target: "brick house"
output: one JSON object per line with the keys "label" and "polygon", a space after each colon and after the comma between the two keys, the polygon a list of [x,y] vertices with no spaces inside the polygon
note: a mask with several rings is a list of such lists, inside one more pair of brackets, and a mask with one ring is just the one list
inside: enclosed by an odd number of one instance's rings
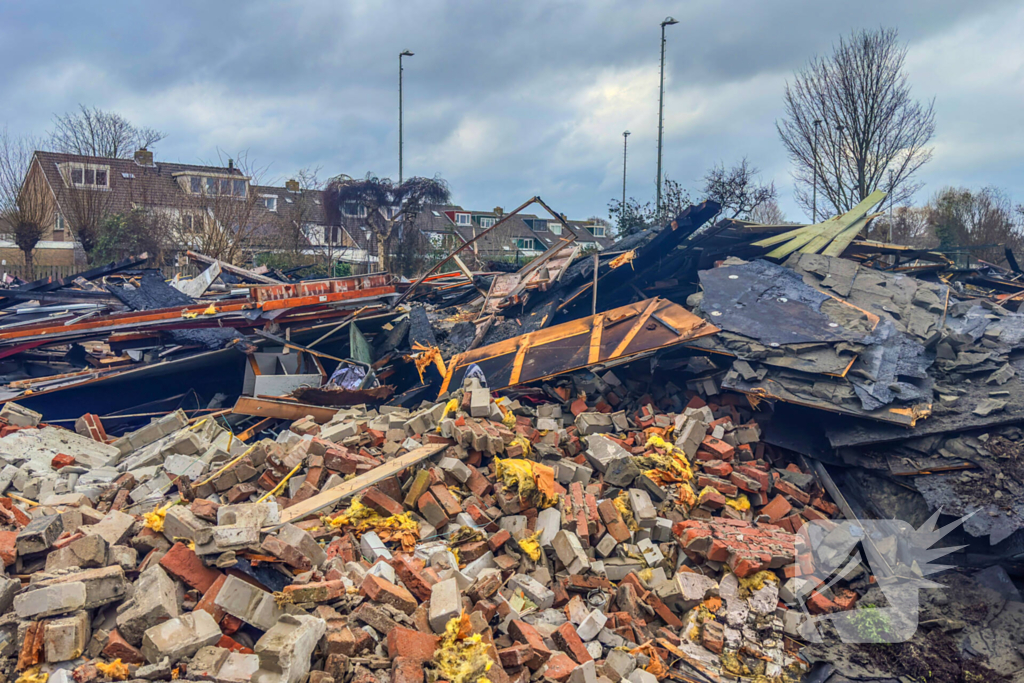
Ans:
{"label": "brick house", "polygon": [[[87,257],[79,233],[98,225],[109,216],[143,209],[166,221],[173,236],[174,247],[166,257],[173,260],[178,249],[203,248],[203,236],[213,229],[246,231],[234,260],[246,263],[261,251],[291,248],[306,252],[314,250],[305,236],[323,223],[322,199],[318,191],[301,191],[296,181],[289,181],[285,187],[257,186],[230,161],[223,167],[156,161],[149,150],[138,150],[132,159],[105,158],[39,151],[35,152],[26,177],[25,189],[45,201],[46,231],[33,253],[36,265],[84,265]],[[23,264],[23,254],[14,243],[0,241],[0,258],[11,264]]]}

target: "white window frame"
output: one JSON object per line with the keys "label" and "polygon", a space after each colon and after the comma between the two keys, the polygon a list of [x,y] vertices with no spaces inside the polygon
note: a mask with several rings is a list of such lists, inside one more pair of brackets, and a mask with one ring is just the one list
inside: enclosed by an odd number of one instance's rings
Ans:
{"label": "white window frame", "polygon": [[456,215],[456,224],[462,226],[470,226],[472,223],[472,219],[471,214],[458,212]]}
{"label": "white window frame", "polygon": [[605,237],[606,230],[605,226],[599,225],[591,225],[587,227],[588,231],[595,237],[601,238]]}
{"label": "white window frame", "polygon": [[66,229],[65,219],[62,214],[58,212],[55,215],[54,232],[63,231]]}
{"label": "white window frame", "polygon": [[485,229],[492,227],[497,221],[497,219],[493,217],[481,216],[479,219],[480,227]]}
{"label": "white window frame", "polygon": [[[110,166],[102,164],[95,164],[79,162],[68,162],[62,166],[62,172],[65,176],[66,182],[69,186],[79,189],[97,189],[110,190]],[[96,171],[103,171],[105,174],[106,182],[102,185],[95,184],[95,175]],[[85,182],[85,172],[88,170],[93,171],[94,182],[90,184]],[[73,173],[81,170],[83,179],[81,183],[73,181]]]}
{"label": "white window frame", "polygon": [[[357,202],[352,201],[342,203],[341,211],[344,216],[351,218],[363,218],[367,217],[368,213],[366,206]],[[354,204],[358,207],[356,213],[350,213],[348,206]]]}
{"label": "white window frame", "polygon": [[548,222],[547,225],[548,231],[557,236],[560,236],[562,233],[562,224],[555,222]]}
{"label": "white window frame", "polygon": [[[260,198],[265,201],[263,201],[265,207],[268,211],[277,213],[278,208],[278,195],[260,194]],[[269,204],[267,200],[270,200]]]}
{"label": "white window frame", "polygon": [[[519,237],[515,239],[516,248],[521,251],[537,251],[537,241],[535,238],[525,237]],[[525,246],[527,242],[529,242],[529,246]]]}

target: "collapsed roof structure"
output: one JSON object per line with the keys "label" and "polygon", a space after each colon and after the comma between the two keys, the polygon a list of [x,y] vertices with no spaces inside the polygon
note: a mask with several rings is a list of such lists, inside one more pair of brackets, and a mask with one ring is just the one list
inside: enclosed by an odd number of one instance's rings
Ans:
{"label": "collapsed roof structure", "polygon": [[[0,589],[0,654],[17,673],[88,681],[115,678],[298,681],[600,681],[829,680],[919,678],[921,662],[953,662],[949,681],[1008,675],[1024,666],[1018,648],[1024,605],[1009,576],[1024,571],[1024,501],[1021,274],[1015,263],[963,267],[944,255],[859,239],[885,195],[876,192],[848,213],[808,227],[718,220],[714,201],[689,207],[668,223],[624,236],[604,252],[582,253],[571,230],[515,273],[472,272],[459,257],[472,239],[411,284],[383,274],[309,281],[250,271],[194,254],[209,269],[193,280],[166,282],[137,259],[92,269],[69,281],[28,283],[0,292],[0,405],[0,517],[0,553],[11,577]],[[927,601],[919,629],[916,593],[948,566],[949,597]],[[902,649],[857,649],[881,641]]]}

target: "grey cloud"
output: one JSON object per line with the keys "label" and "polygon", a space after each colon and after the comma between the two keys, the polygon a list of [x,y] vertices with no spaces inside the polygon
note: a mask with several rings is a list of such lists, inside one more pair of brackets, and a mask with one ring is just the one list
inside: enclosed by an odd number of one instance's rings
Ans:
{"label": "grey cloud", "polygon": [[[245,149],[280,180],[303,166],[322,166],[325,174],[397,173],[397,52],[406,47],[416,52],[406,68],[406,172],[448,177],[458,201],[471,206],[514,205],[537,192],[558,209],[575,216],[604,214],[608,200],[620,194],[621,130],[631,128],[629,193],[646,198],[653,193],[657,109],[656,84],[660,19],[672,14],[681,24],[669,28],[665,162],[668,175],[693,187],[709,165],[746,155],[781,187],[785,209],[795,218],[786,159],[772,125],[781,112],[781,86],[790,73],[856,26],[896,25],[912,48],[990,14],[1020,22],[1011,2],[904,2],[827,3],[791,0],[772,2],[541,2],[519,3],[441,2],[221,2],[87,4],[43,2],[0,8],[0,55],[11,68],[0,72],[5,121],[17,132],[42,133],[53,114],[83,103],[130,112],[135,122],[161,127],[170,135],[156,150],[158,157],[191,162]],[[956,126],[977,134],[964,114],[971,105],[943,87],[941,74],[928,74],[928,64],[915,66],[914,83],[920,97],[939,96],[939,137],[947,124],[949,147],[942,147],[931,167],[951,177],[1011,186],[1023,175],[1020,166],[1006,161],[995,174],[964,150]],[[1001,97],[1013,107],[1021,96],[1019,79]],[[644,93],[643,98],[623,96],[631,86]]]}

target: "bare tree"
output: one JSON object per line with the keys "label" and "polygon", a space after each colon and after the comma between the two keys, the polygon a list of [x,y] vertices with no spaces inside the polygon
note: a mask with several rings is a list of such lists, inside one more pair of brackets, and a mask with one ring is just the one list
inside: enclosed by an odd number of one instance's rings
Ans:
{"label": "bare tree", "polygon": [[50,137],[50,146],[54,151],[72,154],[110,158],[131,158],[134,152],[141,148],[146,148],[165,138],[164,134],[152,128],[136,126],[119,114],[85,106],[81,103],[78,110],[54,117],[54,127]]}
{"label": "bare tree", "polygon": [[892,243],[925,249],[936,248],[939,244],[939,240],[934,231],[934,227],[929,222],[929,208],[905,206],[897,207],[893,210],[891,220],[888,212],[871,221],[866,232],[867,239]]}
{"label": "bare tree", "polygon": [[71,177],[72,170],[68,168],[61,171],[62,182],[54,190],[65,221],[73,236],[81,245],[91,263],[94,250],[99,240],[104,222],[115,212],[113,193],[105,189],[94,187],[79,187]]}
{"label": "bare tree", "polygon": [[703,197],[717,202],[721,205],[721,213],[730,218],[746,218],[762,205],[778,198],[773,181],[763,185],[757,178],[760,170],[750,165],[744,156],[739,163],[728,169],[722,164],[712,167],[704,177]]}
{"label": "bare tree", "polygon": [[780,225],[786,223],[786,218],[778,203],[774,198],[760,204],[748,213],[747,220],[756,223],[766,225]]}
{"label": "bare tree", "polygon": [[426,239],[414,226],[415,216],[429,204],[444,204],[450,201],[450,191],[446,182],[439,177],[432,178],[412,177],[397,185],[387,178],[380,178],[369,174],[362,180],[336,178],[329,181],[326,192],[326,204],[328,223],[341,225],[347,207],[369,226],[375,238],[380,269],[400,274],[412,274],[422,261],[428,250]]}
{"label": "bare tree", "polygon": [[666,176],[663,181],[662,202],[662,209],[660,213],[651,201],[641,204],[637,199],[630,197],[624,203],[618,199],[613,199],[609,204],[608,211],[618,237],[634,233],[654,224],[665,224],[676,218],[683,210],[692,204],[692,200],[688,192],[679,182],[672,180]]}
{"label": "bare tree", "polygon": [[183,191],[177,213],[180,220],[177,239],[179,243],[209,256],[238,265],[244,263],[255,248],[279,249],[283,222],[277,213],[268,211],[264,201],[252,187],[258,184],[266,170],[249,160],[247,153],[243,152],[229,160],[223,177],[215,177],[205,173],[197,191]]}
{"label": "bare tree", "polygon": [[1019,252],[1024,246],[1024,234],[1015,219],[1010,201],[1005,192],[990,187],[975,191],[965,188],[948,187],[938,192],[927,207],[927,225],[939,242],[939,249],[961,253],[966,247],[977,247],[969,251],[973,256],[996,263],[1005,263],[1004,246]]}
{"label": "bare tree", "polygon": [[0,135],[0,234],[16,244],[23,253],[27,272],[31,275],[33,264],[33,252],[37,244],[48,232],[52,215],[52,203],[44,181],[32,182],[29,177],[37,142],[30,138],[12,137],[5,126]]}
{"label": "bare tree", "polygon": [[[933,102],[922,103],[913,99],[904,66],[907,48],[898,42],[897,29],[883,29],[873,31],[862,30],[840,39],[831,56],[812,58],[806,69],[796,72],[793,83],[787,83],[784,96],[785,118],[776,122],[777,130],[793,164],[797,201],[807,209],[811,208],[816,175],[819,205],[835,215],[847,211],[876,189],[885,189],[897,204],[904,204],[922,186],[914,181],[914,175],[933,155],[927,145],[935,133]],[[815,127],[819,133],[815,151]]]}
{"label": "bare tree", "polygon": [[329,273],[333,261],[335,242],[332,228],[322,225],[324,217],[323,192],[326,183],[319,176],[321,166],[301,168],[294,177],[298,187],[295,199],[294,222],[297,229],[296,242],[301,236],[301,242],[320,250]]}

